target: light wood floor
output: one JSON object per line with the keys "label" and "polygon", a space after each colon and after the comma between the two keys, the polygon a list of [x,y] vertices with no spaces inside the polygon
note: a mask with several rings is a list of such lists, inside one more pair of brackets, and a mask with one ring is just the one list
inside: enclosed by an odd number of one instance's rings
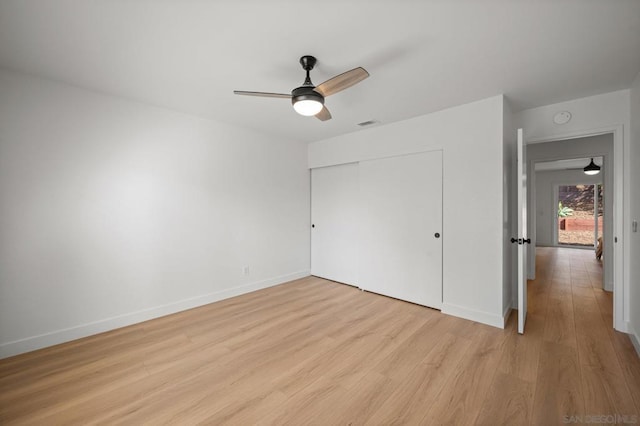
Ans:
{"label": "light wood floor", "polygon": [[537,280],[529,283],[530,298],[528,327],[524,336],[516,334],[513,314],[505,331],[453,317],[432,310],[316,278],[307,278],[115,331],[0,361],[0,424],[194,424],[373,424],[429,424],[543,425],[564,424],[566,416],[619,414],[631,416],[640,414],[640,362],[627,336],[612,330],[612,296],[600,290],[601,270],[591,251],[539,248]]}

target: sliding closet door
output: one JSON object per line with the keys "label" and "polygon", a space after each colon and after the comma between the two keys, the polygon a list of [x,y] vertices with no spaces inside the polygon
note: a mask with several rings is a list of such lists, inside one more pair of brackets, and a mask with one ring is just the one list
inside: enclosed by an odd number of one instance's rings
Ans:
{"label": "sliding closet door", "polygon": [[352,285],[357,285],[358,235],[358,163],[349,164],[313,169],[311,173],[312,185],[311,189],[312,197],[311,210],[312,216],[311,245],[311,274],[320,277]]}
{"label": "sliding closet door", "polygon": [[442,151],[429,152],[360,162],[360,198],[361,202],[360,265],[359,275],[360,287],[365,290],[439,309],[442,304]]}

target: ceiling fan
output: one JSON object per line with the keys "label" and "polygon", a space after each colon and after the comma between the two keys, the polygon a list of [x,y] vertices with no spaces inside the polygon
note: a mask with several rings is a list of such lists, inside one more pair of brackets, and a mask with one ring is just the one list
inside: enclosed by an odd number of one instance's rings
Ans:
{"label": "ceiling fan", "polygon": [[234,94],[242,95],[291,99],[294,109],[300,114],[306,116],[314,116],[322,121],[328,120],[332,118],[330,113],[324,104],[325,97],[332,95],[348,88],[358,83],[368,77],[369,73],[363,67],[358,67],[338,75],[316,86],[312,83],[309,75],[316,63],[316,58],[312,56],[307,55],[300,58],[300,63],[306,72],[306,76],[303,85],[292,90],[291,94],[285,94],[264,92],[244,91],[234,91]]}

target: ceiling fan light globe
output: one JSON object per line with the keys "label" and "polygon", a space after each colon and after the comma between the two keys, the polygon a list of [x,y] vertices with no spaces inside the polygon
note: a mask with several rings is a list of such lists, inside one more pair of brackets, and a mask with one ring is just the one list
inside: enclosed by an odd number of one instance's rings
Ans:
{"label": "ceiling fan light globe", "polygon": [[305,100],[299,100],[294,103],[293,106],[296,112],[304,116],[314,116],[320,112],[323,108],[323,104],[316,100],[307,99]]}
{"label": "ceiling fan light globe", "polygon": [[292,90],[292,104],[296,112],[304,116],[313,116],[319,113],[322,109],[324,105],[324,97],[315,91],[313,86],[302,86]]}

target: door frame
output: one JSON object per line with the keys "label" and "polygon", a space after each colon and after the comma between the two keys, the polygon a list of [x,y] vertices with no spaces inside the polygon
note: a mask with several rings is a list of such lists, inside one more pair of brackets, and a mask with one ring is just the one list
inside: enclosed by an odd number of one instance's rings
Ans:
{"label": "door frame", "polygon": [[[567,140],[613,133],[613,191],[613,215],[612,219],[614,239],[613,250],[613,325],[614,329],[623,332],[628,332],[628,323],[625,319],[629,312],[629,283],[625,271],[624,265],[629,261],[628,257],[629,249],[627,240],[624,233],[624,205],[625,193],[624,188],[625,176],[628,172],[624,159],[624,126],[620,124],[596,129],[572,132],[563,134],[542,136],[525,140],[527,144],[542,143]],[[527,184],[536,178],[534,173]],[[529,167],[534,165],[530,161]]]}

